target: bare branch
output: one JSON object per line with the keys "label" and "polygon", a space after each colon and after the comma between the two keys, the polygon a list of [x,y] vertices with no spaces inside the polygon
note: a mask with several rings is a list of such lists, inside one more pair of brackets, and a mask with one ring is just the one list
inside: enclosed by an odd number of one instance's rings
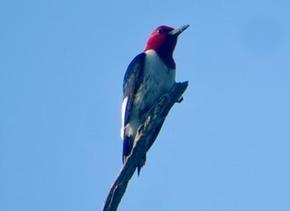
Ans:
{"label": "bare branch", "polygon": [[124,195],[127,186],[129,181],[133,175],[137,167],[137,164],[140,162],[154,142],[166,117],[168,113],[172,107],[176,102],[181,102],[182,98],[182,95],[188,86],[188,82],[184,82],[180,83],[175,83],[169,93],[161,97],[161,98],[153,107],[149,113],[143,124],[139,129],[134,142],[136,143],[130,155],[114,183],[111,188],[106,200],[105,205],[103,211],[116,211],[123,195]]}

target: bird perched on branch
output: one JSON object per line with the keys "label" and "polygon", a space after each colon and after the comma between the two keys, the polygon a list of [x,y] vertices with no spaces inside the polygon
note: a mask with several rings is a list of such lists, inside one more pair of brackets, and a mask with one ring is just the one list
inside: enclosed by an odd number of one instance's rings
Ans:
{"label": "bird perched on branch", "polygon": [[[122,159],[124,164],[130,154],[134,145],[134,140],[137,133],[138,129],[144,121],[147,116],[148,112],[152,107],[162,96],[168,92],[175,82],[175,70],[176,66],[173,58],[173,54],[177,41],[178,36],[190,25],[185,25],[175,29],[168,26],[159,26],[152,32],[148,40],[144,51],[136,56],[131,62],[128,67],[124,77],[123,87],[122,120],[121,137],[123,140],[123,154]],[[139,175],[141,167],[145,164],[146,157],[144,157],[137,167],[138,175]]]}

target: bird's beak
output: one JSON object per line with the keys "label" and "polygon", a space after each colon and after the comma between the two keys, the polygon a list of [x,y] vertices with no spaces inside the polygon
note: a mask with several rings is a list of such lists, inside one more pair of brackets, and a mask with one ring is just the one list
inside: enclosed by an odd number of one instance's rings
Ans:
{"label": "bird's beak", "polygon": [[176,36],[180,35],[181,33],[189,27],[189,25],[186,25],[182,26],[173,30],[169,32],[169,35]]}

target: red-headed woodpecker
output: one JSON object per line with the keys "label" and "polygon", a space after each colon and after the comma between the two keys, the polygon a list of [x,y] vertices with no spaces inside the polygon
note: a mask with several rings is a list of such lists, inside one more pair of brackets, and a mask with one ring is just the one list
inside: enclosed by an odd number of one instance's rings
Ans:
{"label": "red-headed woodpecker", "polygon": [[[124,77],[123,88],[122,117],[122,121],[121,136],[123,140],[123,155],[122,159],[124,163],[130,154],[134,144],[134,140],[138,129],[147,116],[148,112],[151,108],[160,98],[160,97],[168,92],[175,82],[175,62],[173,58],[173,54],[177,41],[178,35],[182,33],[189,25],[185,25],[177,29],[167,26],[160,26],[152,32],[148,40],[144,51],[135,57],[129,65]],[[141,168],[145,163],[145,156],[142,162],[137,165],[138,175]]]}

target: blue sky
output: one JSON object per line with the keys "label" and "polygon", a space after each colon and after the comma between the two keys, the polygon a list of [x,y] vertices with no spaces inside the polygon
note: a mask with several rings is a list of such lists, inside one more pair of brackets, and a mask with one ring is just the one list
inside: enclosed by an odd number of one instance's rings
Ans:
{"label": "blue sky", "polygon": [[240,1],[218,0],[142,1],[70,1],[66,0],[20,1],[0,2],[0,210],[7,211],[23,210],[28,211],[81,211],[101,210],[110,187],[121,167],[120,108],[122,93],[122,80],[127,65],[136,54],[142,51],[148,36],[155,27],[164,24],[176,27],[185,24],[191,25],[180,37],[175,53],[178,81],[189,80],[189,87],[184,96],[184,101],[172,109],[157,140],[147,156],[147,162],[139,177],[134,175],[118,210],[140,210],[253,211],[290,210],[290,172],[289,167],[290,127],[290,43],[289,0],[246,0]]}

